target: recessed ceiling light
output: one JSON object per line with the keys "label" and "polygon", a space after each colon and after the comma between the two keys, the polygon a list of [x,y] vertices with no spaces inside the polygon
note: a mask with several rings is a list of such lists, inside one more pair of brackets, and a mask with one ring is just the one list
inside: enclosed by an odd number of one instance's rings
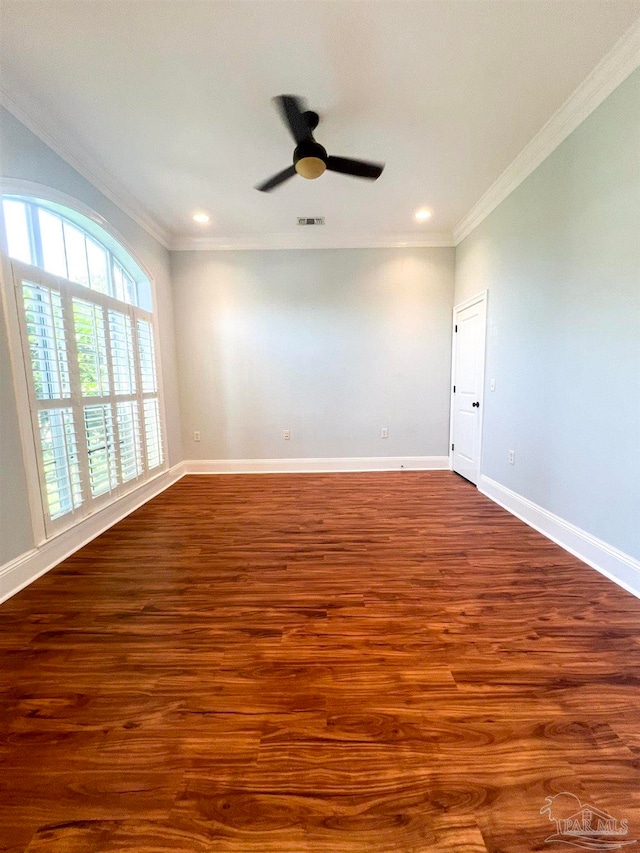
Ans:
{"label": "recessed ceiling light", "polygon": [[207,214],[203,213],[197,213],[193,215],[193,219],[195,222],[202,223],[206,223],[210,221],[210,217]]}
{"label": "recessed ceiling light", "polygon": [[424,209],[419,209],[415,214],[416,220],[421,221],[428,220],[431,216],[431,211]]}

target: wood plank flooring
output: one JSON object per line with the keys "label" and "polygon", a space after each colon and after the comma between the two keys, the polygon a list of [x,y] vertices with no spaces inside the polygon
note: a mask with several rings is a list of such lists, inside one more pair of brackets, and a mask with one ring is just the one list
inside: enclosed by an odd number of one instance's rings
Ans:
{"label": "wood plank flooring", "polygon": [[23,853],[426,853],[515,853],[567,849],[566,843],[545,843],[556,827],[541,810],[547,797],[566,791],[628,822],[628,841],[640,839],[640,602],[481,496],[470,484],[447,471],[349,474],[187,477],[0,607],[0,850]]}

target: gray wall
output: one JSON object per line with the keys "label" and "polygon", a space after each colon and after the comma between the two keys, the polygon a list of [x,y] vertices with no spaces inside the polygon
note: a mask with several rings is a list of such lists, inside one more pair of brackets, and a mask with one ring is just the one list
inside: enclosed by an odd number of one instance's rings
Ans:
{"label": "gray wall", "polygon": [[[183,419],[183,444],[186,458],[201,459],[400,456],[447,455],[450,366],[450,333],[454,267],[454,249],[369,249],[172,253],[172,282],[174,291]],[[291,429],[291,441],[282,440],[282,430]],[[380,439],[381,427],[389,428],[389,439]],[[201,431],[201,443],[193,442],[194,430]]]}
{"label": "gray wall", "polygon": [[[149,271],[155,282],[163,380],[166,405],[168,454],[170,465],[182,459],[173,320],[173,310],[169,274],[169,253],[141,227],[104,196],[9,113],[0,108],[0,172],[3,176],[38,183],[64,193],[92,208],[120,233],[139,260]],[[33,546],[33,541],[18,426],[11,368],[8,356],[6,324],[2,315],[0,328],[0,457],[0,566]]]}
{"label": "gray wall", "polygon": [[[640,74],[639,70],[626,80],[567,140],[458,247],[456,257],[456,303],[486,288],[490,291],[482,473],[634,557],[640,559]],[[509,448],[517,450],[515,467],[506,462]],[[495,376],[497,390],[491,394],[487,383]]]}

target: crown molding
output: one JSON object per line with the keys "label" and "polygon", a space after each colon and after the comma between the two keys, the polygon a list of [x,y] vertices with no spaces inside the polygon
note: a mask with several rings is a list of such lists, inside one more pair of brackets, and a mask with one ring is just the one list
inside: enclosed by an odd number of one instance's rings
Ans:
{"label": "crown molding", "polygon": [[176,237],[168,244],[171,251],[231,251],[268,250],[366,248],[410,248],[451,247],[455,246],[451,232],[434,232],[422,234],[377,235],[369,233],[313,235],[308,234],[285,233],[266,235],[252,238],[236,237],[232,238],[218,237]]}
{"label": "crown molding", "polygon": [[60,126],[30,95],[9,93],[5,79],[4,88],[0,88],[0,104],[12,114],[45,144],[148,233],[166,248],[173,251],[210,251],[358,248],[451,247],[455,246],[451,232],[380,235],[365,233],[335,235],[317,234],[279,233],[249,237],[194,237],[173,235],[143,208],[142,203],[125,188],[67,133],[63,142]]}
{"label": "crown molding", "polygon": [[450,233],[379,235],[370,234],[322,235],[275,234],[251,238],[193,237],[173,235],[146,210],[143,205],[68,134],[62,142],[59,123],[54,121],[41,106],[31,99],[0,89],[0,103],[43,142],[164,247],[174,251],[192,251],[360,248],[449,247],[456,246],[470,233],[555,150],[640,64],[640,19],[637,20],[554,114]]}
{"label": "crown molding", "polygon": [[61,125],[53,120],[40,105],[35,103],[31,97],[17,96],[15,92],[10,93],[4,88],[0,88],[0,104],[60,157],[164,247],[169,248],[169,233],[144,207],[141,202],[124,187],[106,170],[101,166],[72,138],[71,134],[65,134],[65,140],[61,140]]}
{"label": "crown molding", "polygon": [[581,83],[465,216],[452,230],[456,246],[469,234],[509,195],[610,95],[640,64],[640,19],[637,20]]}

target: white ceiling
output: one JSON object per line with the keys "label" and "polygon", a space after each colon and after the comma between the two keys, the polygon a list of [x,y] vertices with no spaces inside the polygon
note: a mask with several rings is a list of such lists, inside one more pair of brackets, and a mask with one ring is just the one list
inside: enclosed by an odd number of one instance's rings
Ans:
{"label": "white ceiling", "polygon": [[[247,245],[298,236],[297,216],[326,216],[323,238],[345,246],[363,240],[443,240],[640,15],[639,0],[207,0],[2,0],[2,55],[4,86],[10,97],[67,150],[147,218],[155,221],[173,245],[194,236]],[[331,153],[386,162],[385,172],[375,184],[329,173],[312,182],[297,177],[270,194],[258,193],[252,186],[290,164],[293,144],[270,100],[279,93],[301,94],[322,117],[315,136]],[[200,208],[210,213],[213,222],[203,227],[192,222],[191,214]],[[423,205],[434,211],[426,225],[414,222],[412,213]]]}

